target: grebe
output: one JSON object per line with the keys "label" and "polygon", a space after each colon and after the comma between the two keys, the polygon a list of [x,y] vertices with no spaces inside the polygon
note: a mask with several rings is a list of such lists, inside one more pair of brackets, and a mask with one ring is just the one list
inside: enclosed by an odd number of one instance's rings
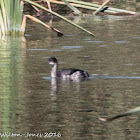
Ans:
{"label": "grebe", "polygon": [[50,59],[49,57],[48,63],[52,65],[51,76],[53,79],[55,77],[66,78],[64,79],[69,78],[71,80],[79,79],[80,80],[84,80],[88,78],[89,76],[89,74],[85,71],[78,69],[73,68],[63,69],[61,71],[57,71],[58,67],[58,62],[56,58],[55,57],[51,57]]}

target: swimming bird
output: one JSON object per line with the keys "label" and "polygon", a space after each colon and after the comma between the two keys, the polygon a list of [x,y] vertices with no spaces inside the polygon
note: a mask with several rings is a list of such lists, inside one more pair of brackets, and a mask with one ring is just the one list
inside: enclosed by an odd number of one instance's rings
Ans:
{"label": "swimming bird", "polygon": [[77,80],[86,80],[89,76],[89,75],[86,71],[74,68],[71,68],[63,69],[60,71],[58,71],[58,60],[54,57],[50,57],[48,61],[51,66],[52,64],[51,76],[52,78],[59,77],[64,79]]}

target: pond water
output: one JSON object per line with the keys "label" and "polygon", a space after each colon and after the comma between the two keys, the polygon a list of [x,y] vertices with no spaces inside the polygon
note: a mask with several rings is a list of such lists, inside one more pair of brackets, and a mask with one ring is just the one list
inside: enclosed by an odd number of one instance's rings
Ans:
{"label": "pond water", "polygon": [[[79,17],[71,19],[75,22],[96,34],[96,37],[93,37],[68,24],[63,21],[53,21],[52,25],[64,33],[64,37],[59,37],[53,32],[46,30],[43,26],[28,21],[25,38],[8,38],[7,41],[1,41],[0,50],[0,92],[0,139],[29,140],[47,139],[80,140],[99,139],[110,140],[139,139],[140,137],[140,129],[139,114],[126,117],[107,123],[100,122],[99,117],[106,117],[113,116],[128,110],[139,106],[140,94],[140,54],[140,17],[128,16],[123,17],[115,16],[105,16],[101,17],[95,16],[80,18]],[[50,75],[51,67],[48,63],[48,58],[51,56],[55,56],[59,61],[59,69],[73,67],[86,70],[90,75],[89,80],[80,82],[73,82],[51,79]]]}

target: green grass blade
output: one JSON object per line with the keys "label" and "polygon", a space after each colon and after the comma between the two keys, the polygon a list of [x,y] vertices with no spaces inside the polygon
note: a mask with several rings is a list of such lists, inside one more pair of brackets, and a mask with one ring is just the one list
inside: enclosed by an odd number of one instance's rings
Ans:
{"label": "green grass blade", "polygon": [[[97,7],[87,6],[89,5],[85,5],[78,3],[80,4],[76,3],[70,3],[71,5],[76,7],[90,10],[97,10]],[[52,3],[63,5],[67,5],[63,2],[58,1],[48,0]]]}
{"label": "green grass blade", "polygon": [[9,10],[10,14],[10,18],[9,16],[10,22],[10,32],[12,32],[14,28],[14,0],[10,0],[10,12]]}
{"label": "green grass blade", "polygon": [[8,29],[7,28],[7,17],[6,12],[5,5],[3,0],[0,1],[2,15],[4,24],[5,31],[6,33]]}
{"label": "green grass blade", "polygon": [[[68,0],[66,1],[70,2],[70,4],[76,7],[87,9],[92,10],[97,10],[100,6],[100,5],[87,2],[76,0]],[[113,13],[113,14],[121,12],[122,14],[122,12],[130,14],[139,14],[139,13],[131,11],[114,8],[110,7],[106,10],[104,11],[107,13]],[[52,0],[47,0],[51,2],[51,3],[62,4],[60,5],[65,5],[65,3],[58,1],[54,0],[56,1]],[[43,0],[39,0],[41,1]]]}
{"label": "green grass blade", "polygon": [[10,29],[10,2],[11,1],[7,0],[2,1],[4,2],[6,12],[7,20],[7,33]]}
{"label": "green grass blade", "polygon": [[96,7],[100,7],[99,6],[98,4],[94,4],[89,2],[87,2],[76,0],[67,0],[67,1],[79,4],[90,6]]}
{"label": "green grass blade", "polygon": [[5,35],[5,33],[4,22],[3,17],[0,9],[0,25],[2,34]]}
{"label": "green grass blade", "polygon": [[30,15],[27,15],[25,16],[38,23],[39,23],[49,29],[54,31],[58,33],[58,36],[62,36],[63,34],[63,33],[56,29],[46,24],[40,20]]}
{"label": "green grass blade", "polygon": [[44,7],[30,0],[23,0],[38,7],[56,16],[71,24],[80,29],[84,31],[93,36],[96,36],[94,34],[82,27],[78,25],[67,19],[55,12],[51,11]]}
{"label": "green grass blade", "polygon": [[94,13],[95,16],[107,3],[111,1],[109,0],[105,1]]}
{"label": "green grass blade", "polygon": [[14,28],[16,29],[13,29],[17,32],[20,31],[22,19],[22,9],[20,7],[20,0],[16,0],[14,4]]}
{"label": "green grass blade", "polygon": [[98,118],[102,121],[110,121],[123,117],[134,114],[135,113],[140,112],[140,107],[137,107],[135,108],[123,113],[110,118]]}
{"label": "green grass blade", "polygon": [[0,30],[1,34],[5,35],[6,34],[16,34],[14,33],[18,34],[20,33],[22,18],[23,5],[21,6],[20,4],[21,0],[0,0]]}
{"label": "green grass blade", "polygon": [[64,0],[62,0],[69,8],[73,10],[75,14],[79,15],[83,15],[82,14],[78,9],[71,5],[68,1]]}
{"label": "green grass blade", "polygon": [[[69,4],[76,3],[74,4],[79,4],[85,6],[97,7],[96,8],[96,10],[99,6],[100,8],[100,5],[91,3],[90,2],[86,2],[78,0],[65,0],[71,3]],[[47,0],[51,2],[56,2],[60,3],[60,1],[52,0]],[[42,1],[44,0],[39,0]]]}

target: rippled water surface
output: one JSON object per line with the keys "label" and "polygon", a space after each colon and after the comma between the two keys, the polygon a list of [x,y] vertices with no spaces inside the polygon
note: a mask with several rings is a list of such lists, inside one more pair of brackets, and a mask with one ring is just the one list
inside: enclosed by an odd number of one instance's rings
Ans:
{"label": "rippled water surface", "polygon": [[[0,46],[0,120],[0,139],[12,139],[17,140],[21,139],[30,140],[47,139],[80,140],[100,139],[109,140],[140,139],[140,129],[139,114],[134,115],[116,120],[109,123],[104,123],[99,121],[98,117],[104,117],[113,116],[128,110],[139,106],[140,94],[140,21],[140,17],[134,17],[130,16],[126,17],[108,16],[98,17],[74,18],[73,21],[75,22],[96,34],[95,38],[62,21],[52,22],[52,26],[60,30],[64,33],[64,37],[57,37],[55,33],[45,29],[41,25],[28,23],[25,38],[8,38],[7,41],[1,41]],[[73,67],[86,70],[91,75],[88,81],[76,82],[64,81],[56,79],[52,79],[50,76],[51,67],[48,63],[48,58],[51,56],[55,56],[59,61],[59,69]],[[12,133],[15,134],[12,138]]]}

